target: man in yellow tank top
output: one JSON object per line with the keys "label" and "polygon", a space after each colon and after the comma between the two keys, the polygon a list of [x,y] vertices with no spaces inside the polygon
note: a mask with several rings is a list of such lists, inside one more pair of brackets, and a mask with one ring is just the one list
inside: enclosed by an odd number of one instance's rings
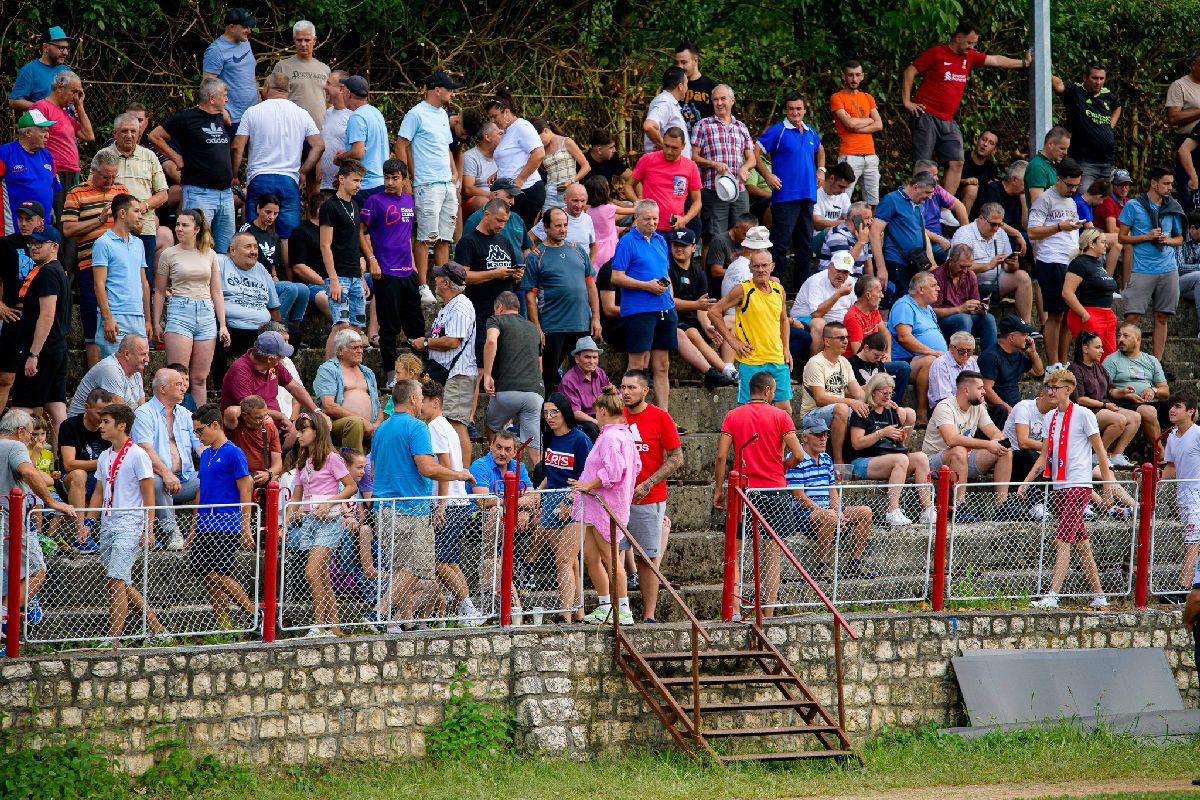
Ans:
{"label": "man in yellow tank top", "polygon": [[[785,303],[784,291],[778,280],[772,278],[774,263],[769,249],[753,249],[749,255],[751,279],[733,287],[731,291],[707,312],[712,323],[725,333],[725,339],[737,355],[739,380],[738,403],[743,404],[750,401],[750,379],[759,372],[769,372],[775,379],[777,387],[774,405],[790,413],[792,394],[791,374],[792,358],[789,347],[790,324]],[[724,315],[731,307],[735,312],[731,329]],[[756,232],[753,228],[747,235],[748,240]]]}

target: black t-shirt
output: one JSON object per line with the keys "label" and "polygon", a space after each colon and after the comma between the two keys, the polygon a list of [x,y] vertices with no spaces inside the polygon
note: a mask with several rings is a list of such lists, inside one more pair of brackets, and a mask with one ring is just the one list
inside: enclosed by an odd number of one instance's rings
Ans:
{"label": "black t-shirt", "polygon": [[[697,300],[708,293],[708,280],[702,267],[691,260],[687,269],[681,269],[673,259],[669,267],[669,277],[672,287],[672,292],[676,300],[683,300],[692,301]],[[689,326],[694,327],[700,324],[696,311],[679,311],[678,316],[678,322],[681,327]]]}
{"label": "black t-shirt", "polygon": [[1023,228],[1021,221],[1021,195],[1011,195],[1006,192],[1001,179],[995,179],[982,186],[968,215],[973,219],[979,215],[979,211],[985,203],[992,202],[1000,203],[1004,210],[1004,222],[1018,231]]}
{"label": "black t-shirt", "polygon": [[42,265],[32,279],[22,301],[22,314],[18,337],[20,351],[23,356],[30,352],[40,311],[40,299],[52,295],[57,298],[54,322],[40,351],[44,353],[61,353],[67,349],[67,336],[70,330],[72,309],[70,283],[60,263],[56,260]]}
{"label": "black t-shirt", "polygon": [[298,225],[289,238],[288,252],[289,266],[293,268],[299,264],[303,264],[320,274],[324,272],[319,245],[319,227],[308,220],[304,220]]}
{"label": "black t-shirt", "polygon": [[59,429],[58,439],[60,448],[64,446],[70,446],[75,448],[75,458],[79,460],[96,460],[103,451],[110,448],[110,444],[100,436],[99,430],[95,431],[88,430],[84,423],[84,415],[80,414],[65,419]]}
{"label": "black t-shirt", "polygon": [[[849,427],[854,428],[861,428],[866,435],[870,435],[881,429],[891,425],[900,426],[900,422],[895,409],[886,406],[882,412],[877,412],[872,409],[865,418],[854,412],[849,419]],[[855,450],[851,448],[853,454],[852,458],[869,457],[907,451],[907,446],[885,437],[863,450]],[[847,438],[849,443],[853,438]]]}
{"label": "black t-shirt", "polygon": [[706,266],[711,267],[719,263],[722,268],[727,268],[741,248],[733,240],[728,231],[724,231],[713,238],[707,253]]}
{"label": "black t-shirt", "polygon": [[1007,353],[997,344],[982,353],[978,360],[980,373],[984,379],[994,380],[993,390],[1008,406],[1015,406],[1020,400],[1019,380],[1032,366],[1032,361],[1024,352],[1018,351],[1011,354]]}
{"label": "black t-shirt", "polygon": [[[503,231],[488,237],[475,228],[464,232],[455,249],[455,260],[471,271],[476,272],[517,267],[524,263]],[[505,291],[517,292],[517,282],[509,278],[467,285],[465,293],[475,309],[477,321],[484,321],[494,313],[494,302],[497,296]]]}
{"label": "black t-shirt", "polygon": [[172,146],[176,147],[184,160],[181,178],[181,184],[214,189],[229,189],[233,178],[229,134],[225,126],[222,113],[210,114],[195,106],[178,112],[161,124],[173,140]]}
{"label": "black t-shirt", "polygon": [[981,188],[999,176],[999,169],[993,158],[988,158],[983,165],[977,165],[969,152],[963,162],[962,179],[977,179]]}
{"label": "black t-shirt", "polygon": [[1082,86],[1068,83],[1061,96],[1066,112],[1065,126],[1071,133],[1068,155],[1074,159],[1096,162],[1111,163],[1113,159],[1114,133],[1110,123],[1112,113],[1121,105],[1115,94],[1106,87],[1093,97]]}
{"label": "black t-shirt", "polygon": [[3,284],[2,302],[11,308],[16,308],[19,304],[18,294],[22,284],[22,271],[26,274],[32,269],[33,263],[27,252],[27,238],[18,232],[9,235],[0,239],[0,280]]}
{"label": "black t-shirt", "polygon": [[[284,277],[282,271],[282,254],[281,241],[274,229],[263,230],[253,223],[248,222],[239,227],[239,232],[249,232],[255,239],[258,246],[259,254],[258,261],[273,277],[280,278]],[[317,252],[319,253],[319,238]]]}
{"label": "black t-shirt", "polygon": [[1081,255],[1072,260],[1068,268],[1068,273],[1080,276],[1082,281],[1076,290],[1076,295],[1080,303],[1085,307],[1104,308],[1112,309],[1113,294],[1120,290],[1117,282],[1107,271],[1102,260],[1091,256]]}
{"label": "black t-shirt", "polygon": [[[359,225],[358,221],[360,208],[355,200],[345,201],[335,195],[325,202],[319,210],[320,227],[331,227],[333,232],[331,248],[335,271],[339,278],[360,278],[363,274],[360,263]],[[318,244],[317,258],[305,262],[320,274],[324,273],[329,278]]]}
{"label": "black t-shirt", "polygon": [[861,386],[865,385],[875,374],[885,372],[885,367],[884,362],[876,363],[869,363],[863,360],[857,352],[848,359],[857,383]]}
{"label": "black t-shirt", "polygon": [[[607,316],[603,310],[604,306],[601,300],[601,315],[602,337],[605,343],[617,350],[622,352],[625,348],[625,342],[621,318]],[[595,281],[598,292],[609,291],[615,291],[615,303],[619,307],[621,299],[621,289],[612,285],[612,268],[611,260],[603,265],[598,272]]]}
{"label": "black t-shirt", "polygon": [[711,100],[712,92],[717,86],[716,81],[702,74],[698,79],[688,81],[688,90],[681,104],[681,109],[690,134],[700,120],[706,117],[713,116],[714,110]]}
{"label": "black t-shirt", "polygon": [[599,175],[605,178],[611,184],[613,178],[624,174],[629,167],[623,159],[618,155],[614,153],[613,157],[606,161],[598,161],[593,158],[589,149],[585,154],[586,159],[591,168],[589,175]]}

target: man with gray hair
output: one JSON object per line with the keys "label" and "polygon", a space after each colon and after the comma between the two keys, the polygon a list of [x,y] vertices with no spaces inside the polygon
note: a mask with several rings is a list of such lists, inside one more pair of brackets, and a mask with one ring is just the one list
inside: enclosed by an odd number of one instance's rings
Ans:
{"label": "man with gray hair", "polygon": [[84,413],[87,398],[94,389],[102,388],[113,394],[118,400],[135,409],[145,401],[143,370],[149,362],[149,342],[141,335],[131,334],[124,337],[113,354],[99,361],[87,371],[77,386],[67,411],[69,417]]}
{"label": "man with gray hair", "polygon": [[[745,186],[749,172],[756,164],[754,142],[745,124],[733,116],[734,92],[728,85],[718,84],[711,93],[713,116],[701,119],[692,132],[693,153],[692,157],[700,169],[703,229],[703,240],[708,242],[734,226],[738,215],[749,212],[749,198]],[[718,182],[727,183],[729,179],[722,176],[728,176],[736,182],[736,193],[732,199],[726,201],[718,190]]]}
{"label": "man with gray hair", "polygon": [[908,294],[909,279],[916,273],[936,266],[921,206],[935,193],[937,178],[929,172],[921,172],[914,175],[908,184],[900,187],[885,196],[876,209],[869,236],[873,262],[873,274],[880,279],[887,291],[889,282],[893,285],[884,304],[885,309],[891,307],[891,298],[901,298]]}
{"label": "man with gray hair", "polygon": [[365,453],[365,445],[386,418],[380,403],[377,382],[374,372],[362,363],[366,344],[363,335],[352,329],[344,329],[334,333],[333,342],[335,356],[322,364],[318,369],[313,382],[313,390],[322,409],[332,421],[331,432],[334,444],[357,453]]}
{"label": "man with gray hair", "polygon": [[[1029,274],[1019,268],[1018,254],[1013,252],[1010,237],[1004,233],[1006,226],[1006,210],[1001,203],[990,200],[978,206],[979,212],[973,223],[959,227],[951,239],[952,248],[958,245],[968,246],[972,252],[972,269],[978,282],[980,297],[986,301],[1014,295],[1018,314],[1026,322],[1031,321],[1033,290]],[[1023,198],[1018,179],[1016,197]],[[1024,245],[1020,232],[1016,231],[1016,238]],[[1003,183],[998,181],[994,184],[1004,191]]]}
{"label": "man with gray hair", "polygon": [[928,370],[928,383],[927,394],[930,408],[935,407],[942,400],[955,394],[958,375],[965,370],[978,371],[978,358],[974,355],[975,345],[975,338],[969,331],[959,330],[952,334],[948,339],[949,350],[933,361]]}
{"label": "man with gray hair", "polygon": [[250,31],[257,26],[257,20],[244,8],[232,8],[226,13],[224,33],[212,42],[204,52],[202,64],[202,79],[219,78],[229,87],[229,115],[232,129],[230,135],[235,133],[244,112],[259,101],[258,88],[256,78],[256,60],[249,41]]}
{"label": "man with gray hair", "polygon": [[313,56],[317,42],[317,33],[314,24],[307,20],[301,20],[292,25],[294,55],[275,63],[272,73],[287,76],[287,98],[308,112],[318,129],[322,129],[326,108],[326,99],[325,87],[331,75],[331,69]]}
{"label": "man with gray hair", "polygon": [[124,185],[129,193],[146,205],[139,237],[144,247],[148,274],[148,281],[152,286],[157,244],[158,219],[155,210],[168,201],[168,180],[156,154],[138,143],[141,133],[141,122],[135,114],[126,112],[117,116],[113,124],[113,144],[98,152],[109,153],[117,159],[117,181]]}
{"label": "man with gray hair", "polygon": [[988,303],[981,298],[979,286],[972,268],[974,255],[972,247],[964,242],[951,246],[946,263],[932,271],[939,287],[938,298],[933,305],[943,335],[948,337],[956,332],[964,331],[980,337],[982,350],[986,351],[997,342],[997,326],[995,318],[988,311]]}
{"label": "man with gray hair", "polygon": [[156,534],[167,533],[162,539],[169,550],[183,550],[184,539],[176,520],[173,505],[193,503],[197,498],[200,486],[194,459],[205,449],[193,430],[191,413],[181,404],[188,388],[188,381],[179,372],[165,367],[155,373],[152,383],[153,397],[134,412],[134,423],[129,433],[134,442],[144,450],[150,458],[154,473],[155,505],[160,508],[157,518],[161,524]]}
{"label": "man with gray hair", "polygon": [[462,191],[465,210],[468,214],[480,208],[492,198],[491,185],[497,174],[497,167],[493,157],[496,148],[500,141],[502,133],[495,123],[490,121],[483,124],[477,137],[477,144],[464,153],[462,159]]}
{"label": "man with gray hair", "polygon": [[54,159],[55,171],[63,187],[62,192],[55,199],[56,220],[62,207],[62,194],[79,183],[81,169],[78,142],[91,142],[95,140],[95,134],[84,105],[84,92],[80,76],[69,69],[54,75],[51,84],[51,91],[48,96],[32,104],[30,111],[40,112],[46,119],[57,123],[51,128],[47,146]]}
{"label": "man with gray hair", "polygon": [[235,229],[235,211],[231,186],[234,178],[230,149],[230,135],[226,128],[224,115],[230,89],[225,82],[214,77],[204,77],[199,86],[196,105],[176,113],[150,132],[149,141],[161,152],[167,155],[181,171],[182,198],[180,208],[198,208],[205,214],[212,232],[215,250],[220,254],[227,251]]}

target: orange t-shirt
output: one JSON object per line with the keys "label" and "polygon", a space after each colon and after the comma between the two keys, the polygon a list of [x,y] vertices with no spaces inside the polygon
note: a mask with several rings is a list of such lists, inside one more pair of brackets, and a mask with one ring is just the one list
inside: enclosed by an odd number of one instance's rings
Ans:
{"label": "orange t-shirt", "polygon": [[835,119],[835,123],[840,142],[839,155],[875,155],[875,148],[872,134],[855,132],[847,129],[837,116],[836,110],[845,109],[851,118],[861,119],[870,118],[872,111],[877,108],[873,96],[861,91],[852,94],[841,89],[830,97],[830,107]]}

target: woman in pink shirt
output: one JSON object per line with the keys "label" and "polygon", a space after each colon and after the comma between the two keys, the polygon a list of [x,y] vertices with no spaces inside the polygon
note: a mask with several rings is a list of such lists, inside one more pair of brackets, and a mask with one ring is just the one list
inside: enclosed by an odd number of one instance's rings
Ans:
{"label": "woman in pink shirt", "polygon": [[[619,604],[619,619],[621,624],[633,624],[627,593],[626,576],[620,557],[615,565],[611,563],[610,542],[610,517],[598,500],[584,492],[593,492],[604,500],[622,525],[627,524],[636,480],[640,467],[640,459],[630,431],[624,420],[624,405],[614,386],[605,387],[595,403],[596,418],[602,429],[593,446],[579,479],[567,481],[579,493],[573,509],[573,518],[585,523],[584,559],[587,570],[598,593],[599,606],[583,620],[593,624],[603,624],[611,620],[612,603],[609,591],[609,579],[611,574]],[[618,540],[623,534],[617,529]]]}
{"label": "woman in pink shirt", "polygon": [[596,237],[597,249],[593,264],[597,271],[606,263],[612,259],[620,233],[616,220],[619,214],[632,210],[625,205],[618,205],[612,202],[609,182],[604,176],[596,175],[584,179],[583,185],[588,195],[588,213],[592,220]]}

